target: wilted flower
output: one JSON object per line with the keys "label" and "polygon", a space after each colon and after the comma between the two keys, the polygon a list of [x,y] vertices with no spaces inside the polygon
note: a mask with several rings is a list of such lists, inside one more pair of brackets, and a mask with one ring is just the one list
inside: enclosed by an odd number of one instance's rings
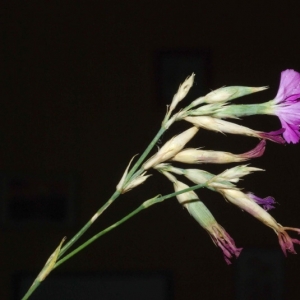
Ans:
{"label": "wilted flower", "polygon": [[[192,191],[191,191],[177,195],[178,200],[188,211],[194,218],[209,234],[216,246],[220,247],[223,252],[224,258],[227,264],[231,264],[231,260],[234,256],[238,257],[243,248],[237,248],[234,241],[231,237],[225,230],[216,220],[208,209],[202,201],[198,198],[197,194]],[[190,187],[185,184],[176,180],[174,183],[174,188],[176,192]]]}
{"label": "wilted flower", "polygon": [[189,149],[185,149],[181,151],[172,158],[173,161],[175,161],[192,164],[204,163],[225,164],[225,163],[240,162],[248,160],[252,158],[259,157],[263,155],[265,148],[266,143],[263,139],[255,148],[245,153],[239,154],[234,154],[227,152],[207,150],[193,149],[194,148]]}
{"label": "wilted flower", "polygon": [[[228,189],[220,189],[219,192],[221,192],[226,199],[243,210],[247,212],[252,215],[266,225],[274,230],[278,237],[280,246],[286,256],[287,251],[293,254],[296,254],[293,244],[300,244],[299,240],[291,238],[286,231],[291,230],[300,233],[300,229],[296,228],[288,227],[283,227],[264,209],[253,199],[253,195],[250,196],[238,190]],[[268,197],[264,199],[260,199],[259,201],[267,199],[265,203],[269,203],[272,199]]]}
{"label": "wilted flower", "polygon": [[251,193],[247,193],[246,195],[256,202],[256,203],[260,205],[267,211],[272,209],[275,208],[273,205],[275,203],[275,199],[273,197],[269,196],[265,197],[266,198],[261,198]]}
{"label": "wilted flower", "polygon": [[208,116],[198,116],[194,117],[187,117],[183,119],[191,123],[195,126],[214,131],[224,133],[243,135],[250,136],[262,139],[267,139],[277,143],[285,143],[285,140],[280,136],[284,132],[283,128],[277,131],[269,132],[256,131],[244,126],[233,123],[216,118]]}

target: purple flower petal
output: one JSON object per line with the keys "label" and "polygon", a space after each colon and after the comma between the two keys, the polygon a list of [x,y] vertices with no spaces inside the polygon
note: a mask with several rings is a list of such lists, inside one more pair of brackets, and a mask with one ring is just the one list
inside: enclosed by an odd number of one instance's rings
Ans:
{"label": "purple flower petal", "polygon": [[294,248],[294,244],[300,244],[300,241],[297,239],[291,238],[286,231],[286,230],[290,230],[295,231],[299,234],[300,233],[300,229],[296,228],[288,227],[280,227],[278,233],[277,233],[278,235],[279,243],[285,256],[287,256],[287,252],[289,252],[292,254],[296,254],[296,252]]}
{"label": "purple flower petal", "polygon": [[282,128],[276,131],[266,132],[260,132],[259,134],[262,139],[267,139],[277,143],[283,144],[285,143],[285,139],[280,135],[283,134],[285,130],[285,128]]}
{"label": "purple flower petal", "polygon": [[300,73],[290,69],[281,72],[281,78],[279,87],[278,92],[274,100],[275,106],[274,104],[275,113],[279,118],[281,122],[283,128],[285,128],[285,132],[283,134],[284,139],[289,143],[298,143],[300,139],[299,127],[300,125]]}
{"label": "purple flower petal", "polygon": [[300,138],[299,126],[297,125],[290,124],[286,122],[283,118],[280,118],[280,120],[283,128],[284,127],[286,129],[284,133],[283,134],[285,140],[289,143],[293,143],[295,144],[299,142]]}
{"label": "purple flower petal", "polygon": [[265,198],[261,198],[251,193],[247,193],[248,196],[254,201],[258,204],[260,205],[267,211],[272,209],[276,207],[272,206],[275,204],[275,199],[273,197],[269,196]]}
{"label": "purple flower petal", "polygon": [[231,264],[231,260],[235,257],[237,258],[240,254],[243,248],[237,248],[234,241],[231,237],[225,230],[222,226],[217,223],[213,226],[212,227],[212,231],[210,232],[209,233],[212,239],[217,246],[220,247],[223,252],[223,255],[225,260],[227,264]]}
{"label": "purple flower petal", "polygon": [[245,153],[239,155],[240,157],[248,159],[253,158],[259,157],[262,156],[265,150],[266,142],[265,140],[261,140],[256,147],[249,151]]}
{"label": "purple flower petal", "polygon": [[281,73],[281,77],[280,82],[279,89],[275,98],[276,102],[277,103],[281,103],[287,101],[294,101],[294,100],[299,98],[300,90],[300,74],[297,72],[291,69],[287,69]]}

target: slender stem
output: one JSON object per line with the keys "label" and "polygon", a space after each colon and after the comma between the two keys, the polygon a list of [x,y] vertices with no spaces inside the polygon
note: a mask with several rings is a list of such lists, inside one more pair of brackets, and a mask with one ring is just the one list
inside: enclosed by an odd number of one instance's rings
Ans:
{"label": "slender stem", "polygon": [[123,223],[139,212],[145,208],[142,205],[136,209],[125,217],[119,221],[108,227],[97,234],[71,252],[67,255],[65,256],[61,259],[55,264],[54,268],[58,267],[59,265],[66,261],[79,252],[85,248],[97,239],[114,228],[115,228]]}
{"label": "slender stem", "polygon": [[35,280],[27,292],[23,297],[21,300],[27,300],[36,289],[39,285],[40,285],[41,281]]}
{"label": "slender stem", "polygon": [[[146,201],[136,209],[120,220],[102,231],[95,235],[83,244],[61,259],[57,261],[53,268],[54,269],[63,263],[82,250],[90,244],[105,234],[123,223],[141,211],[155,204],[183,193],[201,188],[206,187],[206,184],[199,184],[180,191],[176,192],[163,196],[159,197],[155,197],[151,199]],[[27,300],[30,296],[40,284],[41,282],[36,279],[32,285],[24,296],[21,300]]]}
{"label": "slender stem", "polygon": [[[80,230],[60,251],[58,258],[62,256],[81,236],[85,233],[94,222],[120,195],[120,192],[116,190],[110,198],[94,215]],[[88,241],[80,246],[62,259],[58,261],[54,267],[55,268],[62,263],[83,249],[89,244],[102,235],[121,224],[146,207],[142,205],[136,210],[124,218],[120,221],[104,230],[97,235],[100,235],[93,240],[93,238]],[[126,177],[126,183],[130,180],[132,176],[136,175],[138,174],[134,174],[149,153],[155,145],[161,136],[167,129],[162,126],[156,135],[145,150],[141,156],[132,168]],[[34,282],[25,295],[22,300],[28,299],[29,297],[39,285],[41,281],[35,280]],[[136,173],[142,173],[142,169]]]}
{"label": "slender stem", "polygon": [[63,246],[60,252],[58,257],[60,257],[77,241],[88,229],[101,214],[115,201],[120,194],[120,192],[119,191],[115,191],[115,192],[111,197],[94,215],[80,230],[64,247]]}
{"label": "slender stem", "polygon": [[134,173],[139,167],[149,153],[156,144],[159,139],[166,130],[164,127],[161,127],[157,134],[156,135],[145,150],[138,160],[134,165],[130,171],[129,172],[127,176],[127,178],[126,182],[131,178]]}
{"label": "slender stem", "polygon": [[75,249],[67,255],[58,261],[56,263],[53,269],[57,267],[85,248],[99,238],[110,231],[123,223],[141,211],[155,204],[183,193],[189,191],[194,190],[205,187],[207,185],[203,184],[199,184],[180,191],[169,194],[164,196],[152,198],[152,199],[146,201],[136,209],[120,220],[100,232]]}
{"label": "slender stem", "polygon": [[[119,190],[115,192],[111,197],[94,215],[84,226],[61,250],[59,254],[59,258],[60,257],[79,239],[88,229],[99,216],[117,199],[120,194]],[[166,129],[162,127],[161,127],[157,134],[156,135],[145,150],[141,156],[135,164],[130,171],[127,176],[127,180],[129,180],[149,153],[150,152]]]}

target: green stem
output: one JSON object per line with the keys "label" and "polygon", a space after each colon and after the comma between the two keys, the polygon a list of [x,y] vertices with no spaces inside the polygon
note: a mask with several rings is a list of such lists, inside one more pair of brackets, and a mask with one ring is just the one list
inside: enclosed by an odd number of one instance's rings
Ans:
{"label": "green stem", "polygon": [[[120,192],[116,190],[110,198],[94,215],[80,230],[60,251],[58,258],[62,256],[81,236],[85,233],[94,222],[120,195]],[[156,135],[138,160],[134,165],[126,177],[126,183],[130,180],[132,176],[142,173],[142,169],[137,172],[137,174],[134,174],[149,153],[156,144],[159,139],[166,130],[167,129],[162,126]],[[140,207],[117,223],[100,232],[96,238],[92,239],[80,246],[62,259],[58,261],[54,267],[56,267],[83,249],[89,244],[102,235],[121,224],[146,207],[140,206]],[[35,280],[25,295],[21,300],[27,300],[39,285],[41,281]],[[156,203],[160,201],[154,202]]]}
{"label": "green stem", "polygon": [[27,300],[36,289],[39,285],[40,285],[41,281],[35,280],[27,292],[23,297],[21,300]]}
{"label": "green stem", "polygon": [[[161,127],[157,134],[156,135],[145,150],[138,160],[129,172],[126,178],[127,178],[126,181],[127,183],[134,173],[139,167],[149,153],[156,144],[159,139],[166,130],[164,127]],[[143,171],[142,169],[141,172]]]}
{"label": "green stem", "polygon": [[115,191],[115,192],[111,197],[94,215],[80,230],[79,232],[75,234],[75,235],[61,250],[58,257],[60,257],[77,241],[88,229],[101,214],[117,199],[120,194],[120,192],[119,191]]}
{"label": "green stem", "polygon": [[117,227],[123,223],[128,220],[141,211],[155,204],[183,193],[201,188],[205,187],[207,185],[203,184],[199,184],[189,188],[160,197],[156,197],[146,201],[136,209],[120,220],[100,232],[75,249],[67,255],[58,261],[56,263],[53,269],[57,267],[85,248],[99,238],[113,229]]}
{"label": "green stem", "polygon": [[[84,226],[61,250],[59,254],[59,258],[60,257],[79,239],[89,228],[94,222],[120,195],[120,191],[115,191],[115,192],[111,197],[94,215]],[[156,144],[158,140],[165,131],[166,129],[162,127],[161,128],[148,146],[139,159],[135,164],[130,171],[127,176],[127,182],[134,174],[134,173],[138,168],[152,149]],[[139,173],[139,175],[142,171],[142,169]]]}

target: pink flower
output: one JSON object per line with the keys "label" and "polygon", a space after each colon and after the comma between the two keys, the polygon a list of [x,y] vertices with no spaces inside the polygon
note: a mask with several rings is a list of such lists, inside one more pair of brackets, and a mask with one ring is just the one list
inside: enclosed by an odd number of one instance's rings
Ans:
{"label": "pink flower", "polygon": [[291,69],[289,69],[282,72],[280,82],[279,88],[276,96],[273,101],[274,105],[274,112],[279,118],[281,122],[283,128],[285,128],[283,135],[285,139],[288,143],[298,143],[300,139],[299,124],[300,126],[300,73],[297,72]]}

